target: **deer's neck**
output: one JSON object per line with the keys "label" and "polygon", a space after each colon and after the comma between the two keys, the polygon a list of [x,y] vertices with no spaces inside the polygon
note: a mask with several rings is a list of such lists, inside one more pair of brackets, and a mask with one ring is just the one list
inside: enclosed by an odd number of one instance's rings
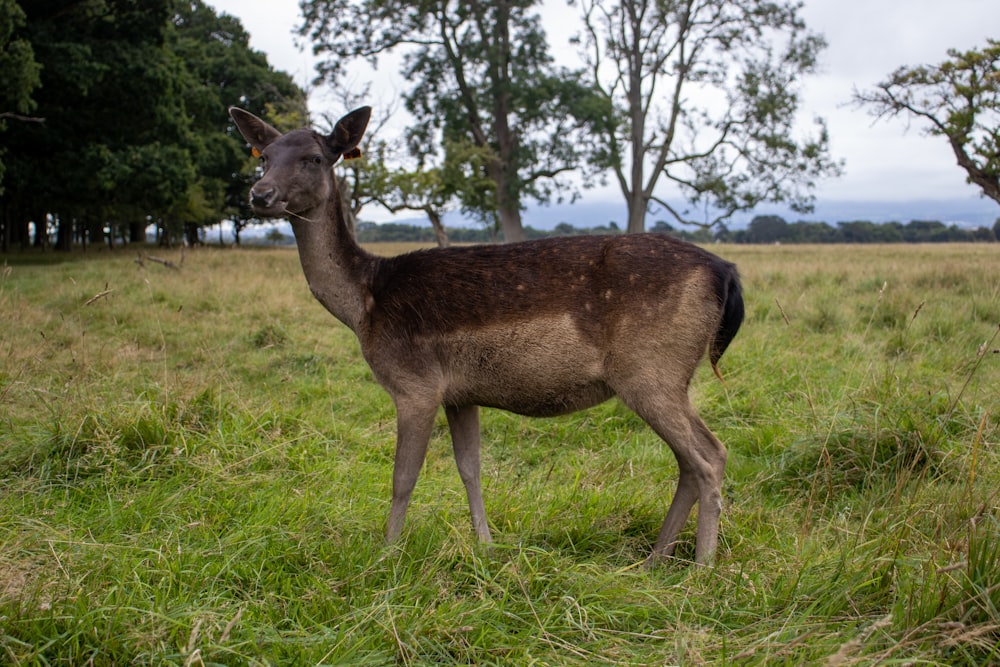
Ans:
{"label": "deer's neck", "polygon": [[302,215],[302,219],[292,217],[291,221],[303,270],[311,291],[318,301],[334,316],[357,333],[370,299],[370,280],[378,259],[361,249],[349,232],[341,208],[336,183],[326,205]]}

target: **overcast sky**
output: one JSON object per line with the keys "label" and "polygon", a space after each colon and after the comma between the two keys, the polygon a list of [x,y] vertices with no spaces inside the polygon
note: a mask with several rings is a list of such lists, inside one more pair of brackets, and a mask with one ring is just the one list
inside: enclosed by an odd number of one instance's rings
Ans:
{"label": "overcast sky", "polygon": [[[875,122],[868,114],[849,105],[853,88],[867,89],[901,65],[932,64],[944,61],[948,48],[967,49],[984,47],[987,37],[1000,38],[1000,0],[805,0],[803,14],[809,28],[824,35],[829,45],[821,57],[822,73],[804,81],[803,111],[806,119],[818,114],[828,121],[833,155],[845,160],[845,176],[823,182],[817,191],[817,201],[891,201],[964,199],[972,203],[979,199],[979,189],[967,184],[944,139],[925,136],[919,123],[908,127],[902,118]],[[251,36],[251,47],[266,53],[273,68],[290,73],[298,84],[306,87],[314,75],[312,54],[295,46],[300,40],[292,33],[300,20],[297,0],[207,0],[216,10],[238,17]],[[318,91],[311,96],[310,107],[313,113],[344,111]],[[550,32],[553,50],[561,47],[564,39]],[[547,0],[559,12],[575,10],[562,7],[562,0]],[[386,92],[385,104],[393,98],[392,90]]]}

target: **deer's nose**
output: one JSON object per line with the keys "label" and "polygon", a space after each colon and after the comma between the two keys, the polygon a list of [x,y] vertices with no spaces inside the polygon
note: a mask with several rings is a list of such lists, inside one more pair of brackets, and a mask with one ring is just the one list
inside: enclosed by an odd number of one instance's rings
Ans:
{"label": "deer's nose", "polygon": [[275,195],[275,188],[271,187],[260,188],[255,187],[250,190],[250,199],[252,206],[269,207],[273,202]]}

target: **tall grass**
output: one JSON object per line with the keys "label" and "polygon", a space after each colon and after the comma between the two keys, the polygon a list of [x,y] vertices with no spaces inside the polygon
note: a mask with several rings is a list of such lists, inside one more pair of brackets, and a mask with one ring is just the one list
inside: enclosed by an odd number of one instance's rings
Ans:
{"label": "tall grass", "polygon": [[723,360],[724,385],[703,368],[692,389],[701,413],[730,449],[720,551],[714,568],[693,566],[693,523],[675,561],[650,571],[636,567],[648,552],[672,493],[677,468],[669,452],[642,422],[616,402],[559,419],[533,420],[485,410],[483,475],[488,514],[498,543],[485,548],[474,541],[441,416],[400,544],[386,547],[381,536],[389,498],[395,419],[391,403],[374,382],[351,335],[311,299],[293,251],[189,251],[180,272],[116,256],[7,256],[0,273],[0,614],[0,661],[15,665],[406,664],[988,664],[1000,661],[1000,264],[994,245],[718,247],[742,268],[748,305],[747,323]]}

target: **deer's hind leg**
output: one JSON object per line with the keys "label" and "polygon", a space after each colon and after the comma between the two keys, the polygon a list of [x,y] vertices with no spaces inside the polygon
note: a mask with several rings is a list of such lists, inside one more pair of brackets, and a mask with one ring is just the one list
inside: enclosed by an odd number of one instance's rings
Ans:
{"label": "deer's hind leg", "polygon": [[492,541],[486,517],[482,495],[480,477],[480,436],[479,413],[477,406],[446,406],[445,410],[453,445],[454,454],[459,473],[466,490],[473,527],[480,541],[485,542]]}
{"label": "deer's hind leg", "polygon": [[648,390],[640,395],[622,395],[622,399],[669,445],[677,460],[679,471],[677,489],[661,528],[652,552],[647,562],[651,563],[673,554],[679,535],[696,501],[698,506],[696,549],[696,562],[710,563],[716,550],[722,503],[721,491],[727,454],[725,448],[699,417],[690,403],[685,382],[681,387],[670,390]]}

